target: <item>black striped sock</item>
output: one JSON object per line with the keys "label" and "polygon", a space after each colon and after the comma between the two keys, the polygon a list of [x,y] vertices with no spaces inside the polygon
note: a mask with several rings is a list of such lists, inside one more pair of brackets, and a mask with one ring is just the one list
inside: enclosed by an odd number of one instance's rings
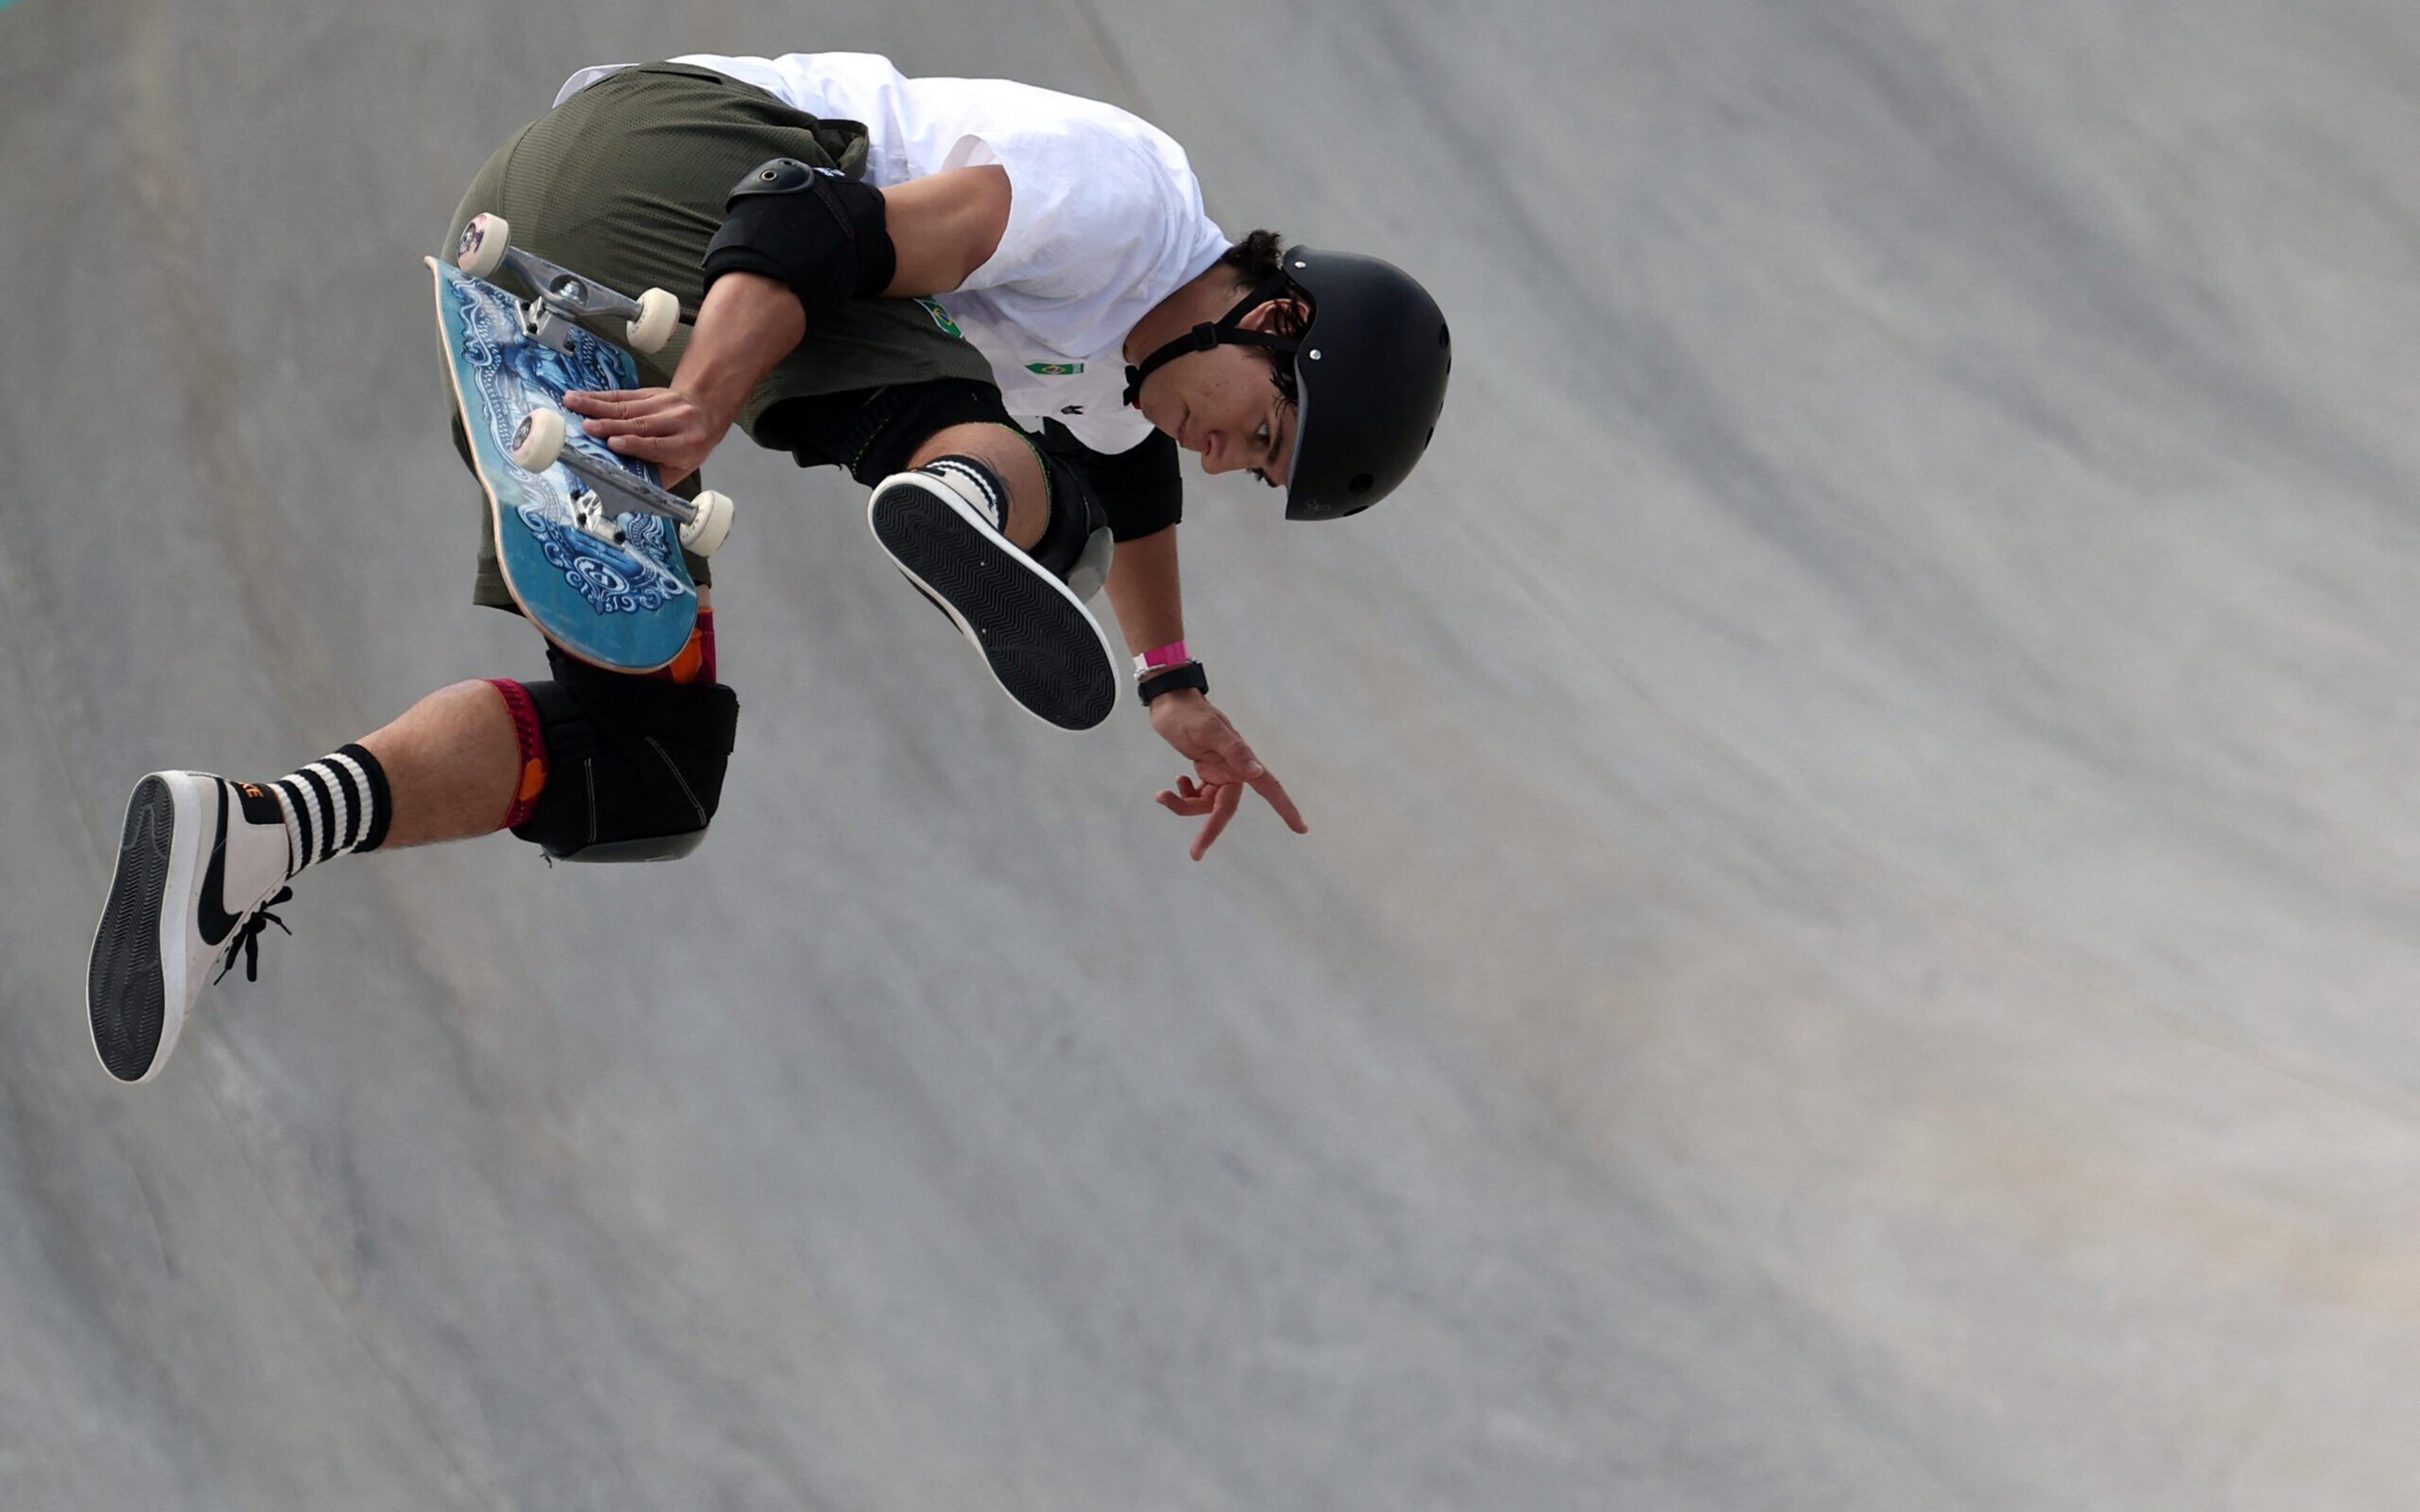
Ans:
{"label": "black striped sock", "polygon": [[312,864],[345,853],[376,849],[386,837],[392,800],[385,775],[376,758],[361,745],[349,744],[334,754],[308,764],[271,784],[283,807],[289,845],[288,879]]}
{"label": "black striped sock", "polygon": [[1005,532],[1009,510],[1009,501],[1004,484],[988,464],[963,455],[948,455],[935,459],[920,470],[933,475],[961,479],[976,491],[994,529]]}

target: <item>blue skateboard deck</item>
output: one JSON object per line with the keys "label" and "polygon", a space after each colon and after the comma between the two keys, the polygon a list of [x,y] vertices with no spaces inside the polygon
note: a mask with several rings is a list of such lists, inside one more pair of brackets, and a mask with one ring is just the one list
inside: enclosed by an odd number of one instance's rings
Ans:
{"label": "blue skateboard deck", "polygon": [[[575,657],[612,670],[644,673],[672,663],[690,639],[699,598],[678,546],[677,526],[659,516],[638,511],[619,517],[628,544],[618,547],[575,526],[570,500],[584,486],[560,460],[539,474],[519,468],[511,458],[515,433],[535,408],[562,409],[566,392],[627,390],[639,387],[635,363],[628,352],[584,330],[574,330],[567,355],[522,334],[515,298],[435,258],[431,259],[439,329],[479,482],[489,500],[498,560],[512,597],[549,640]],[[585,435],[577,417],[566,414],[568,447],[655,485],[660,482],[654,465],[619,455]]]}

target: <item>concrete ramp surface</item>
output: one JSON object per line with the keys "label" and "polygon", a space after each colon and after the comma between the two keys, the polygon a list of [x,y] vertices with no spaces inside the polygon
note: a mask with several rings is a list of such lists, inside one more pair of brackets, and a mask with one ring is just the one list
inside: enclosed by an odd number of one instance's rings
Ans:
{"label": "concrete ramp surface", "polygon": [[[794,8],[744,0],[333,7],[296,0],[25,0],[0,11],[0,1506],[49,1509],[1132,1508],[2395,1508],[2412,1504],[2420,1327],[2420,11],[2387,2],[1456,4],[1048,0]],[[361,734],[445,682],[542,671],[527,628],[465,605],[475,495],[448,447],[421,256],[482,159],[582,65],[683,53],[882,50],[915,73],[1013,76],[1134,107],[1187,144],[1223,224],[1383,253],[1433,285],[1459,338],[1449,413],[1416,481],[1363,519],[1291,527],[1249,482],[1193,478],[1185,533],[1189,633],[1227,709],[1304,807],[1306,838],[1253,808],[1201,866],[1150,795],[1179,769],[1135,710],[1072,740],[1013,710],[866,539],[859,489],[737,445],[712,470],[746,510],[719,576],[723,669],[745,706],[721,821],[676,868],[552,868],[509,839],[345,861],[305,877],[261,968],[212,990],[161,1082],[127,1090],[96,1066],[81,1017],[84,960],[131,784],[162,765],[270,777]]]}

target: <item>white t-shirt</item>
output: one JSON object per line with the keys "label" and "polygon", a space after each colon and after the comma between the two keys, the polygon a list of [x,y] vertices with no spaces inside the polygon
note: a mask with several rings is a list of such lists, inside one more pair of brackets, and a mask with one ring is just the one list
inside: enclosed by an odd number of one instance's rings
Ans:
{"label": "white t-shirt", "polygon": [[[1232,242],[1204,211],[1201,189],[1181,146],[1152,125],[1114,106],[1009,81],[905,77],[877,54],[829,53],[762,58],[690,55],[674,61],[704,67],[758,87],[815,116],[862,122],[870,134],[866,180],[878,188],[955,167],[999,163],[1011,178],[1009,223],[994,255],[938,301],[989,362],[1010,412],[1022,417],[1057,419],[1094,450],[1121,453],[1148,439],[1150,424],[1124,403],[1124,339],[1147,311],[1215,263]],[[624,66],[582,69],[565,84],[556,103]]]}

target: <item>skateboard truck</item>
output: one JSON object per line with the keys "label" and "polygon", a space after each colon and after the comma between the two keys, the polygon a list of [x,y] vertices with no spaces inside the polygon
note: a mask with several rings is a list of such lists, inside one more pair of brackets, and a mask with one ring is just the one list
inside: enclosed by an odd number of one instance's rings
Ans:
{"label": "skateboard truck", "polygon": [[662,288],[650,288],[634,300],[509,243],[510,224],[501,217],[484,213],[471,218],[457,247],[455,264],[473,278],[488,279],[507,267],[538,294],[519,303],[522,333],[560,353],[568,353],[575,320],[623,320],[628,347],[644,354],[660,350],[680,320],[677,298]]}
{"label": "skateboard truck", "polygon": [[[618,548],[626,544],[626,533],[617,522],[617,516],[636,511],[656,515],[675,522],[681,545],[699,557],[711,556],[728,535],[734,511],[730,498],[714,490],[703,490],[692,503],[620,468],[602,463],[567,445],[567,427],[562,413],[547,408],[531,411],[517,428],[510,455],[515,465],[535,474],[559,462],[585,485],[570,496],[574,526]],[[623,505],[618,511],[605,502],[608,495]]]}

